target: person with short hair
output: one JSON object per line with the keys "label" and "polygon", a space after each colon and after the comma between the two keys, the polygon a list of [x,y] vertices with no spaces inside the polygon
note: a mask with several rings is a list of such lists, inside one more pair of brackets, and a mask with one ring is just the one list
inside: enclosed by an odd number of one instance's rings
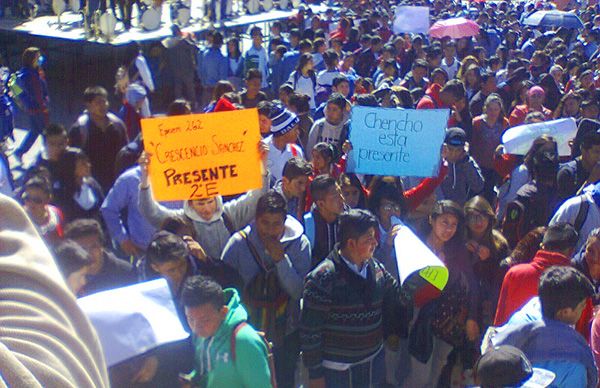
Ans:
{"label": "person with short hair", "polygon": [[287,161],[294,157],[299,157],[304,158],[304,154],[300,146],[297,145],[299,130],[299,120],[297,115],[280,105],[275,105],[271,110],[269,118],[271,121],[270,136],[266,137],[263,141],[269,147],[267,166],[273,178],[276,180],[282,179],[284,166]]}
{"label": "person with short hair", "polygon": [[310,386],[329,387],[358,387],[377,386],[385,381],[383,346],[387,336],[401,333],[404,323],[408,324],[411,314],[410,309],[401,298],[399,285],[378,260],[372,257],[378,242],[376,234],[378,223],[375,217],[366,210],[352,209],[339,216],[339,241],[331,252],[306,278],[303,295],[303,307],[301,315],[301,343],[304,364],[308,369]]}
{"label": "person with short hair", "polygon": [[[293,387],[296,364],[299,353],[298,330],[297,323],[299,315],[304,276],[310,271],[310,245],[308,239],[303,234],[303,228],[296,218],[289,216],[285,198],[277,191],[269,191],[260,198],[257,204],[255,220],[239,232],[232,236],[223,252],[222,261],[236,269],[243,279],[243,289],[242,298],[249,315],[248,321],[257,329],[266,333],[267,339],[273,343],[273,349],[278,387]],[[269,285],[268,294],[263,293],[265,285]]]}
{"label": "person with short hair", "polygon": [[120,150],[128,143],[127,130],[122,120],[109,111],[108,93],[102,86],[96,86],[85,89],[84,100],[86,108],[71,127],[68,133],[70,146],[80,148],[89,156],[92,167],[92,174],[98,181],[105,192],[109,190],[116,178],[115,167],[116,157]]}
{"label": "person with short hair", "polygon": [[[332,144],[336,150],[336,158],[342,154],[342,145],[348,137],[348,126],[345,121],[345,113],[348,108],[348,100],[340,93],[333,93],[329,98],[326,106],[324,110],[325,117],[316,121],[310,131],[308,136],[308,140],[306,146],[306,150],[312,150],[317,143],[324,142]],[[307,159],[311,161],[312,155],[307,152]]]}
{"label": "person with short hair", "polygon": [[583,135],[579,144],[581,155],[570,161],[561,165],[559,168],[557,176],[557,187],[559,195],[563,200],[575,195],[590,183],[594,183],[598,180],[597,173],[591,175],[597,163],[600,162],[600,131],[596,130]]}
{"label": "person with short hair", "polygon": [[81,246],[90,256],[90,263],[87,276],[87,284],[81,289],[81,295],[83,296],[110,289],[126,286],[135,283],[136,279],[132,265],[126,261],[117,258],[110,250],[106,248],[104,234],[101,226],[98,221],[91,219],[78,219],[66,225],[64,234],[65,238],[72,240]]}
{"label": "person with short hair", "polygon": [[61,242],[55,249],[55,257],[58,267],[62,274],[69,288],[76,297],[87,284],[87,277],[91,263],[91,258],[88,252],[74,241],[68,239]]}
{"label": "person with short hair", "polygon": [[[252,45],[244,54],[244,70],[246,74],[249,74],[249,70],[257,68],[259,77],[253,77],[252,80],[257,79],[259,83],[259,89],[264,89],[268,87],[268,54],[266,50],[262,45],[263,41],[263,37],[262,28],[255,26],[250,29],[250,36],[252,40]],[[247,82],[249,79],[247,76]]]}
{"label": "person with short hair", "polygon": [[542,273],[538,283],[532,279],[523,279],[522,287],[526,285],[528,280],[539,286],[539,296],[543,319],[536,321],[508,327],[494,336],[492,340],[495,345],[512,345],[522,350],[534,366],[549,370],[556,375],[552,385],[558,387],[596,387],[598,380],[598,375],[591,349],[585,339],[572,328],[577,323],[586,305],[586,301],[594,294],[593,286],[583,274],[575,269],[567,266],[551,266]]}
{"label": "person with short hair", "polygon": [[26,181],[21,192],[21,202],[28,215],[40,234],[50,246],[58,244],[64,236],[64,216],[61,209],[51,204],[52,194],[48,180],[40,176],[33,176]]}
{"label": "person with short hair", "polygon": [[187,279],[183,286],[182,299],[188,323],[194,335],[195,367],[189,378],[191,385],[202,387],[245,387],[268,388],[272,387],[273,377],[270,372],[267,346],[255,329],[247,323],[248,316],[235,289],[224,289],[216,282],[208,278],[200,276],[194,276]]}
{"label": "person with short hair", "polygon": [[303,213],[303,206],[302,201],[305,197],[306,192],[312,172],[312,167],[305,159],[298,157],[293,157],[286,162],[283,169],[283,175],[281,180],[277,181],[273,187],[274,190],[281,194],[286,201],[288,214],[300,220]]}
{"label": "person with short hair", "polygon": [[503,280],[494,321],[494,326],[500,326],[507,322],[511,315],[533,297],[538,295],[538,281],[543,271],[552,266],[571,266],[570,260],[577,242],[578,234],[570,224],[562,223],[556,223],[546,229],[540,248],[531,262],[516,265],[510,268]]}
{"label": "person with short hair", "polygon": [[259,69],[251,68],[246,72],[245,81],[246,87],[240,94],[241,104],[246,108],[253,108],[257,106],[260,102],[268,99],[266,94],[261,90],[261,88],[263,77]]}

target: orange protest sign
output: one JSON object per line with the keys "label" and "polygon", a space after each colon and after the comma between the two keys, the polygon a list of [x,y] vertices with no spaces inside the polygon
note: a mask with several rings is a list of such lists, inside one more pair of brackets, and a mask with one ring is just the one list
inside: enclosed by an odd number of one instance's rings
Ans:
{"label": "orange protest sign", "polygon": [[221,195],[232,195],[258,188],[262,185],[260,158],[257,145],[260,139],[257,109],[249,109],[224,112],[143,119],[141,122],[145,151],[152,155],[149,174],[155,199],[163,201],[176,200],[199,199]]}

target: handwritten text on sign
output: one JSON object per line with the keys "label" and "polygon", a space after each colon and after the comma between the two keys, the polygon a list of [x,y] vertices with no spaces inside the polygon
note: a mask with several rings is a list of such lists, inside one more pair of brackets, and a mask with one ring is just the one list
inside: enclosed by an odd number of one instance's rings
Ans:
{"label": "handwritten text on sign", "polygon": [[221,195],[237,194],[260,187],[262,181],[259,155],[257,145],[260,138],[258,123],[258,115],[256,109],[193,115],[188,115],[143,119],[141,123],[145,150],[151,154],[150,176],[154,197],[158,200],[176,200],[199,199]]}
{"label": "handwritten text on sign", "polygon": [[352,116],[350,132],[350,138],[353,148],[349,154],[348,171],[366,174],[402,176],[428,177],[436,175],[439,167],[441,146],[444,140],[449,113],[448,109],[418,110],[364,107],[358,106],[352,108]]}

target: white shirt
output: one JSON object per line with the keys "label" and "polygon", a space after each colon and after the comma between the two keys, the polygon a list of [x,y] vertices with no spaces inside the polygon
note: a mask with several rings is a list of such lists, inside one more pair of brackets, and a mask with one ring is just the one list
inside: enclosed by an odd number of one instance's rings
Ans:
{"label": "white shirt", "polygon": [[364,279],[368,278],[367,277],[367,266],[368,268],[367,262],[363,263],[362,268],[358,268],[360,267],[358,265],[347,260],[344,256],[340,255],[342,259],[348,266],[352,271]]}
{"label": "white shirt", "polygon": [[455,78],[459,68],[459,63],[458,59],[454,58],[452,65],[448,65],[446,59],[447,58],[443,58],[441,62],[440,68],[441,68],[447,72],[449,79],[451,79]]}
{"label": "white shirt", "polygon": [[[578,252],[584,245],[591,231],[596,228],[600,227],[600,211],[592,198],[591,193],[587,192],[583,194],[585,199],[585,200],[589,202],[589,207],[587,215],[584,222],[579,231],[579,238],[575,248],[575,252]],[[578,215],[581,204],[581,196],[576,196],[566,200],[558,209],[552,218],[549,224],[551,226],[557,223],[564,222],[573,225]]]}
{"label": "white shirt", "polygon": [[282,151],[276,148],[273,143],[273,136],[271,135],[266,138],[262,141],[269,146],[269,152],[268,156],[267,167],[273,177],[277,180],[282,179],[283,169],[287,161],[293,157],[298,157],[305,158],[301,148],[295,144],[287,144],[284,150]]}

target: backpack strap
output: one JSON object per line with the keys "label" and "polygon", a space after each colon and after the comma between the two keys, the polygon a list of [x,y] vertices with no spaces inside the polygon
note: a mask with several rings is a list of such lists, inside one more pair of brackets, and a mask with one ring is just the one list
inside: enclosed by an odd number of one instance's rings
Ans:
{"label": "backpack strap", "polygon": [[[257,333],[265,345],[267,350],[267,359],[270,371],[272,388],[277,388],[275,369],[274,358],[272,351],[272,345],[266,338],[263,332],[257,332]],[[238,334],[241,329],[248,325],[247,321],[242,321],[236,325],[231,335],[230,339],[230,343],[231,355],[233,363],[237,362],[236,361],[236,339]]]}
{"label": "backpack strap", "polygon": [[79,129],[80,139],[81,143],[80,148],[84,150],[87,144],[89,133],[89,128],[88,128],[90,117],[89,119],[89,114],[87,111],[83,113],[85,114],[80,115],[77,121]]}
{"label": "backpack strap", "polygon": [[579,233],[585,222],[587,218],[588,213],[590,204],[585,195],[581,195],[580,198],[580,204],[578,212],[573,225],[574,229]]}
{"label": "backpack strap", "polygon": [[325,123],[325,119],[321,119],[324,120],[320,122],[317,128],[317,134],[316,141],[319,142],[323,140],[319,140],[322,136],[323,131],[324,129]]}
{"label": "backpack strap", "polygon": [[224,224],[230,235],[233,235],[236,231],[236,230],[232,221],[229,215],[224,211],[223,210],[222,217]]}
{"label": "backpack strap", "polygon": [[245,241],[249,249],[251,254],[258,265],[263,271],[268,272],[268,269],[263,261],[260,256],[256,248],[253,243],[249,240],[248,235],[245,231],[246,230],[240,230],[238,233]]}
{"label": "backpack strap", "polygon": [[303,215],[304,222],[304,232],[308,239],[312,248],[314,248],[315,238],[315,221],[312,212],[308,212]]}
{"label": "backpack strap", "polygon": [[235,363],[236,359],[236,338],[238,333],[241,329],[247,325],[247,321],[242,321],[235,326],[233,330],[230,338],[231,356],[234,363]]}

